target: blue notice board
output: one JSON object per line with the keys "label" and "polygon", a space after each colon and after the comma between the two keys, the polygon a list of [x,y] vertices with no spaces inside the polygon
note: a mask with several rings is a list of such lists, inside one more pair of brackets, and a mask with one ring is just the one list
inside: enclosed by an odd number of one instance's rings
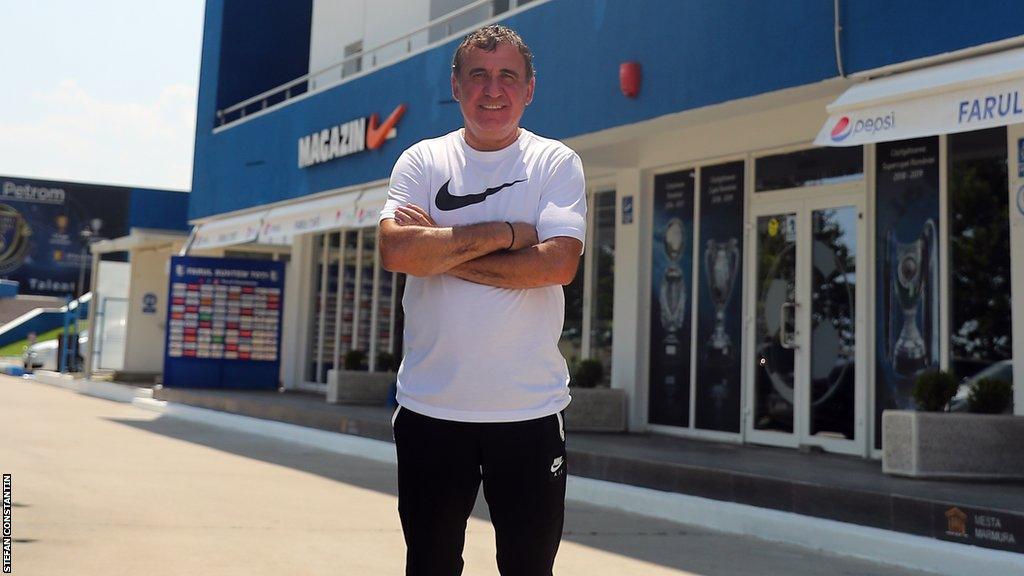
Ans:
{"label": "blue notice board", "polygon": [[194,257],[172,257],[169,282],[167,334],[164,358],[164,387],[277,390],[279,384],[281,325],[284,287],[284,263],[272,261]]}

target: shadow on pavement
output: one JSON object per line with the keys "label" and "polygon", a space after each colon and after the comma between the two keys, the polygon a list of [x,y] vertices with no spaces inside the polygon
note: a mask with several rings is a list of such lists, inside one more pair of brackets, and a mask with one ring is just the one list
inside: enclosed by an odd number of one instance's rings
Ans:
{"label": "shadow on pavement", "polygon": [[[299,470],[353,486],[397,497],[397,482],[393,465],[239,432],[225,433],[224,429],[166,417],[161,417],[150,421],[110,418],[110,421],[140,430],[204,446],[225,452]],[[713,576],[736,574],[735,566],[714,569],[715,560],[698,560],[678,546],[668,546],[656,539],[685,537],[696,540],[684,547],[697,549],[699,541],[715,534],[670,522],[578,503],[568,502],[563,540],[674,569]],[[490,521],[481,491],[472,515],[477,518]]]}

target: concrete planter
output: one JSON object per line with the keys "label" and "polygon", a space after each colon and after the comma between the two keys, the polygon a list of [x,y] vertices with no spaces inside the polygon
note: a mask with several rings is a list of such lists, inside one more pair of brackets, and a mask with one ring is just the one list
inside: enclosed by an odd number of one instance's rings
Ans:
{"label": "concrete planter", "polygon": [[397,374],[389,372],[376,372],[341,370],[328,370],[327,403],[339,404],[387,405],[392,386],[396,382]]}
{"label": "concrete planter", "polygon": [[572,400],[566,411],[566,428],[570,431],[585,431],[622,432],[626,430],[626,394],[624,390],[605,388],[574,388],[570,389]]}
{"label": "concrete planter", "polygon": [[882,427],[883,471],[888,474],[920,478],[1024,479],[1024,416],[887,410],[883,412]]}

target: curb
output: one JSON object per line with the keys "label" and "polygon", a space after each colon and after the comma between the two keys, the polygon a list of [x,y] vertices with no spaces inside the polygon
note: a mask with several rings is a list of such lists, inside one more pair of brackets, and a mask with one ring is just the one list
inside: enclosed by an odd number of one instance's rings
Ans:
{"label": "curb", "polygon": [[136,398],[152,398],[152,389],[142,388],[107,382],[82,379],[76,379],[69,375],[49,371],[37,370],[33,373],[37,382],[68,389],[85,395],[118,402],[129,403]]}
{"label": "curb", "polygon": [[[863,560],[951,576],[1006,574],[1024,574],[1024,555],[973,546],[752,506],[650,489],[569,475],[566,500],[600,506],[732,534],[737,534]],[[393,443],[152,399],[152,390],[99,382],[92,382],[40,371],[35,379],[45,383],[70,389],[83,394],[131,404],[136,407],[171,417],[295,443],[340,454],[365,458],[388,464],[397,463]]]}

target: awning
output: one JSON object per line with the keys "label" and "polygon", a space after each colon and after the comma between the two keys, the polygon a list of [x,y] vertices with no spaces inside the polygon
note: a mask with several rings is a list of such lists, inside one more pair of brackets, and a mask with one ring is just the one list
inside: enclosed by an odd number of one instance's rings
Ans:
{"label": "awning", "polygon": [[251,242],[273,245],[290,245],[295,235],[347,228],[363,227],[376,225],[378,216],[387,196],[387,185],[357,191],[333,194],[305,200],[299,200],[268,210],[208,222],[198,225],[192,249],[214,248]]}
{"label": "awning", "polygon": [[364,190],[332,195],[298,202],[272,209],[264,218],[262,227],[259,234],[259,242],[266,244],[289,244],[295,235],[344,228],[362,227],[375,225],[380,210],[384,203],[387,193],[387,186],[382,186]]}
{"label": "awning", "polygon": [[980,57],[945,64],[868,81],[850,88],[826,108],[830,116],[816,138],[815,144],[826,146],[850,146],[983,129],[1024,122],[1024,47]]}
{"label": "awning", "polygon": [[352,218],[351,223],[347,226],[356,227],[363,227],[376,225],[381,210],[387,198],[388,186],[386,185],[364,190],[360,195],[356,203],[355,209],[352,214]]}
{"label": "awning", "polygon": [[295,235],[339,228],[347,225],[343,221],[343,216],[354,207],[358,193],[337,194],[296,202],[272,209],[266,214],[259,236],[260,243],[271,244],[289,244]]}
{"label": "awning", "polygon": [[219,220],[212,221],[198,225],[191,249],[207,249],[252,242],[256,240],[259,232],[262,219],[266,211],[236,216]]}

